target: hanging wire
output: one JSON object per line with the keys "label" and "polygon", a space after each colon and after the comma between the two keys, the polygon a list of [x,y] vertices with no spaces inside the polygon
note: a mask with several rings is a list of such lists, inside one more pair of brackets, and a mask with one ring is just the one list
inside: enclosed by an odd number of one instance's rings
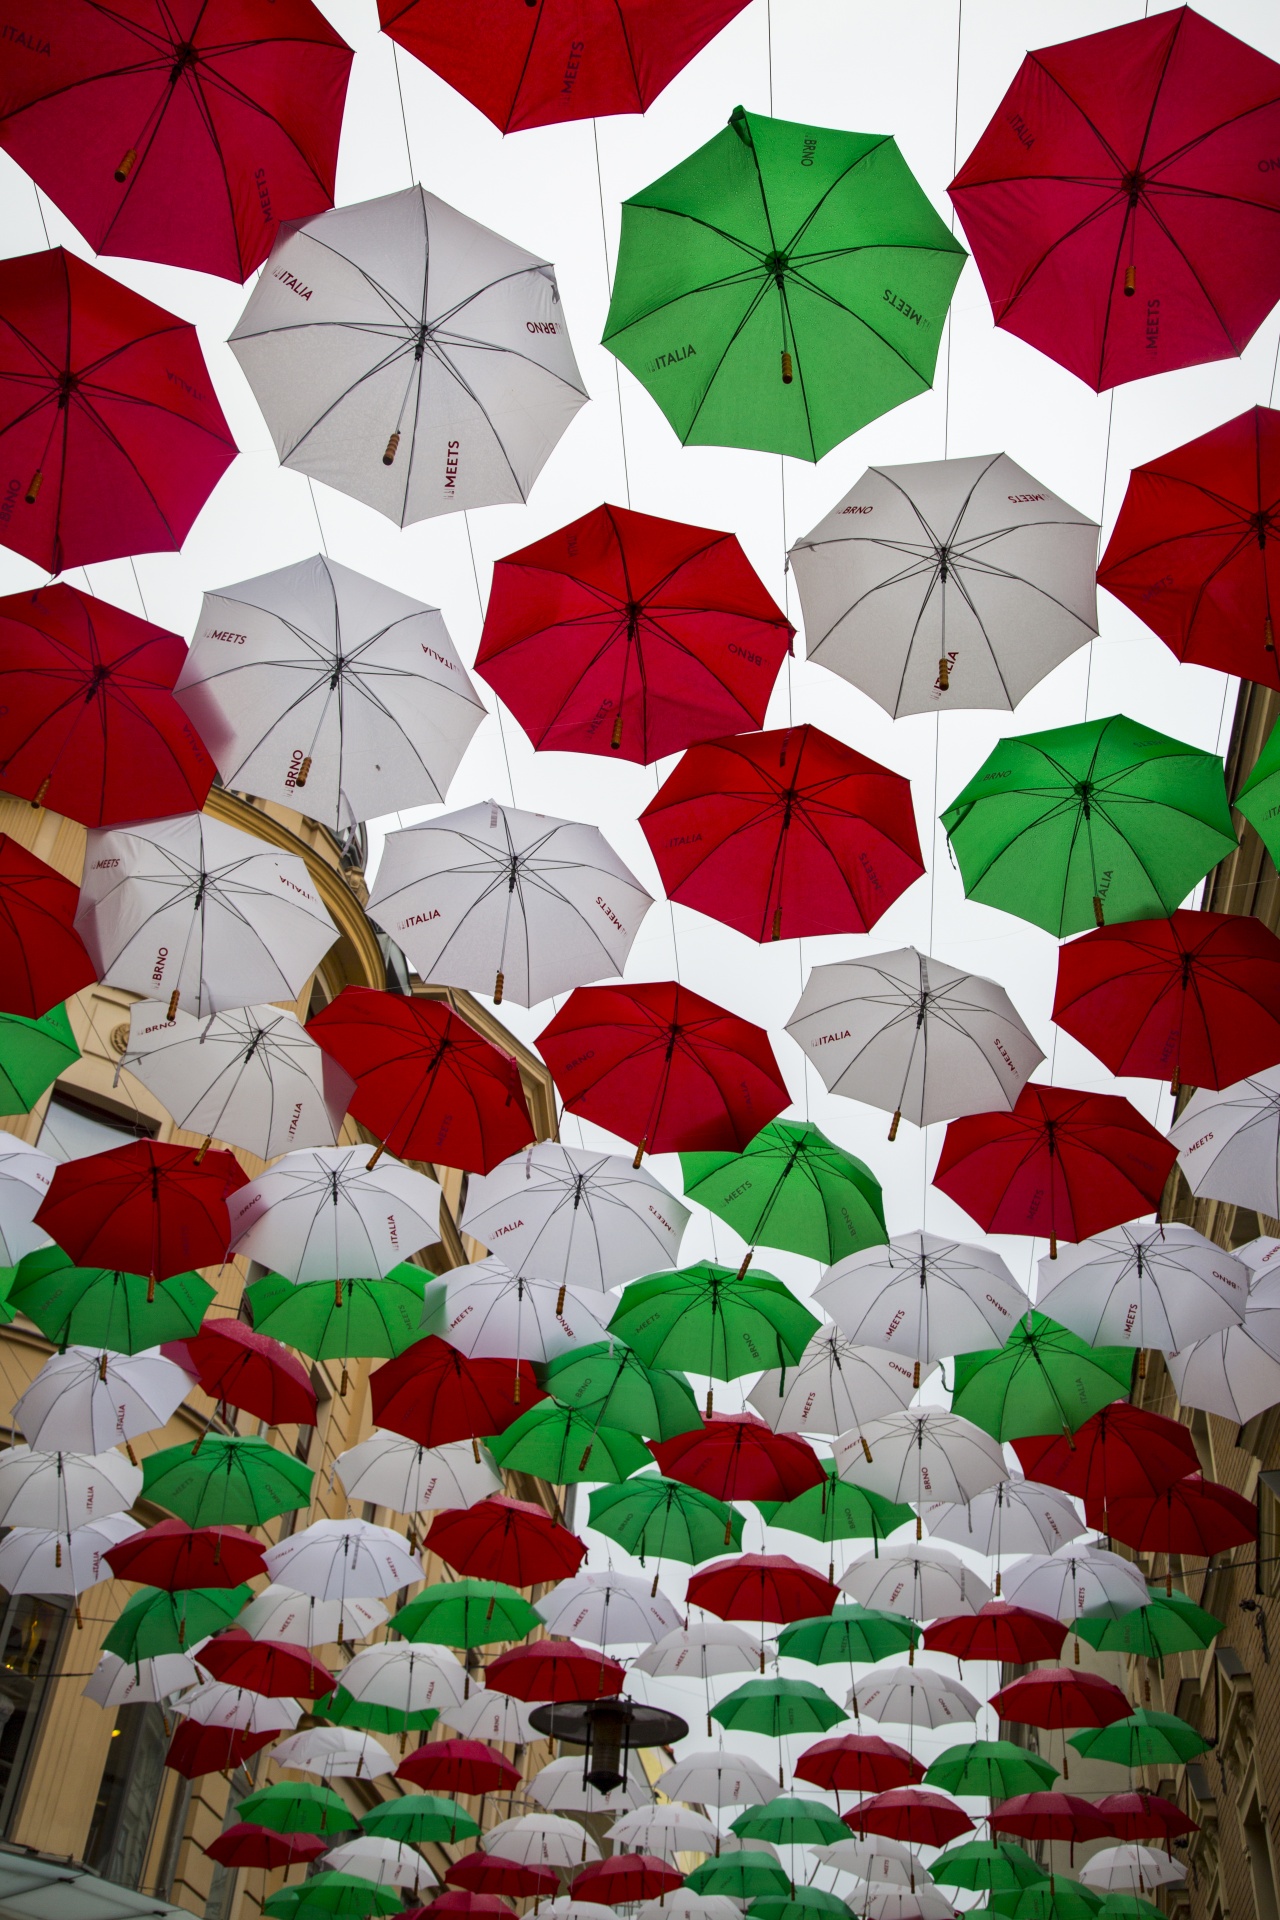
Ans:
{"label": "hanging wire", "polygon": [[[613,287],[613,271],[610,263],[598,136],[598,120],[592,119],[592,128],[598,195],[603,256],[608,301],[611,302]],[[620,364],[616,355],[611,354],[613,369],[626,502],[629,509],[632,503],[624,416],[620,380]]]}

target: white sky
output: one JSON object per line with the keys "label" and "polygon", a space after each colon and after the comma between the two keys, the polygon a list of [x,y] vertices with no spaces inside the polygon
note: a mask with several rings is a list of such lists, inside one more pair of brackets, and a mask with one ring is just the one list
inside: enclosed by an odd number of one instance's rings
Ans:
{"label": "white sky", "polygon": [[[945,218],[954,152],[965,159],[1027,50],[1122,23],[1141,9],[1087,0],[962,0],[957,125],[956,0],[872,7],[864,0],[773,0],[771,81],[767,0],[754,0],[647,114],[598,124],[603,223],[591,121],[501,137],[477,111],[378,32],[375,0],[318,0],[356,51],[337,178],[340,204],[420,183],[556,266],[570,334],[592,403],[575,418],[524,506],[492,508],[468,516],[482,595],[494,560],[606,500],[626,505],[615,361],[599,346],[612,263],[621,201],[714,135],[735,105],[811,123],[891,133]],[[871,935],[759,947],[711,920],[658,901],[631,951],[629,979],[672,976],[769,1028],[795,1102],[882,1179],[891,1233],[919,1226],[979,1239],[972,1221],[927,1182],[945,1130],[903,1127],[890,1147],[884,1114],[828,1096],[782,1029],[812,963],[911,944],[1003,982],[1050,1057],[1041,1073],[1062,1085],[1121,1090],[1161,1126],[1172,1118],[1168,1093],[1149,1081],[1117,1082],[1079,1044],[1049,1024],[1057,943],[1030,924],[965,900],[934,817],[978,768],[997,737],[1124,711],[1178,737],[1221,752],[1229,735],[1233,693],[1219,675],[1177,661],[1129,612],[1101,594],[1101,638],[1053,672],[1012,715],[959,712],[891,720],[865,696],[801,656],[779,681],[766,725],[808,719],[910,777],[929,874],[894,905]],[[759,454],[680,446],[655,405],[625,370],[619,381],[633,507],[734,531],[775,596],[785,601],[784,547],[824,515],[868,465],[1002,451],[1109,531],[1131,467],[1268,398],[1278,349],[1274,314],[1241,358],[1156,378],[1100,397],[1012,335],[996,331],[973,264],[961,277],[935,389],[875,422],[813,466]],[[264,423],[225,340],[245,302],[241,287],[175,269],[104,257],[104,270],[197,324],[218,394],[241,449],[179,555],[114,563],[88,569],[89,589],[190,636],[204,592],[293,562],[317,550],[317,523],[306,479],[279,467]],[[449,793],[449,808],[490,797],[598,823],[655,896],[662,892],[636,817],[656,789],[655,771],[591,757],[533,752],[511,715],[480,727]],[[331,556],[441,607],[464,660],[474,660],[481,617],[463,516],[436,519],[402,531],[364,506],[317,485],[314,496]],[[0,251],[25,253],[51,242],[89,249],[6,156],[0,154]],[[1202,0],[1200,12],[1280,60],[1280,10],[1262,0]],[[815,1264],[780,1254],[759,1259],[804,1294],[819,1278]],[[0,593],[38,583],[35,567],[0,548]],[[522,1037],[534,1038],[552,1009],[501,1009]],[[713,1249],[708,1216],[698,1213],[683,1244],[690,1259]],[[996,1242],[1024,1282],[1031,1267],[1028,1241]],[[720,1224],[714,1246],[723,1259],[741,1256],[737,1237]],[[679,1192],[679,1163],[660,1156],[652,1170]],[[700,1688],[687,1691],[696,1745],[701,1745]],[[771,1548],[805,1558],[805,1543],[773,1536]],[[672,1564],[663,1587],[678,1603],[684,1574]],[[408,120],[411,168],[397,94],[397,63]],[[760,1548],[760,1524],[751,1509],[746,1547]],[[768,1742],[729,1739],[772,1760]],[[593,1538],[591,1564],[606,1564],[606,1542]]]}

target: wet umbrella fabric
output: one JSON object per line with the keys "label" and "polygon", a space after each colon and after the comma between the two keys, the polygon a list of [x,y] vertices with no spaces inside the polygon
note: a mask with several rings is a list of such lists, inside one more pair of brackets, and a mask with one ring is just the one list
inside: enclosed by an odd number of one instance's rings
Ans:
{"label": "wet umbrella fabric", "polygon": [[74,925],[78,898],[76,885],[35,856],[6,833],[0,836],[0,989],[0,1013],[31,1019],[39,1018],[98,978],[96,966]]}

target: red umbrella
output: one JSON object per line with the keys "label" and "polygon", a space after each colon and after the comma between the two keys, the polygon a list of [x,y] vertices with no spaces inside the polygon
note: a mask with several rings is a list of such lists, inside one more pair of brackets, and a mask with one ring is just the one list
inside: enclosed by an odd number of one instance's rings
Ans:
{"label": "red umbrella", "polygon": [[348,1111],[382,1142],[373,1160],[385,1149],[398,1157],[444,1164],[482,1175],[536,1138],[515,1058],[498,1049],[442,1002],[351,985],[307,1022],[307,1032],[357,1083]]}
{"label": "red umbrella", "polygon": [[1117,1498],[1160,1492],[1199,1467],[1199,1462],[1189,1430],[1179,1422],[1118,1399],[1091,1416],[1074,1434],[1019,1438],[1012,1443],[1025,1476],[1085,1499],[1097,1509],[1107,1511]]}
{"label": "red umbrella", "polygon": [[330,1693],[338,1683],[334,1675],[305,1649],[294,1644],[253,1637],[245,1629],[232,1626],[211,1637],[199,1650],[198,1661],[216,1680],[272,1698],[300,1697],[311,1698]]}
{"label": "red umbrella", "polygon": [[570,1895],[573,1899],[598,1902],[608,1905],[619,1905],[642,1900],[660,1898],[683,1884],[684,1875],[661,1858],[640,1853],[620,1853],[588,1865],[570,1881]]}
{"label": "red umbrella", "polygon": [[64,583],[0,598],[0,782],[6,790],[93,827],[199,810],[204,804],[216,768],[172,690],[188,649],[180,637]]}
{"label": "red umbrella", "polygon": [[711,38],[747,4],[747,0],[584,0],[543,0],[520,11],[504,0],[471,0],[464,18],[429,0],[378,0],[383,30],[474,104],[503,132],[577,119],[643,111]]}
{"label": "red umbrella", "polygon": [[1275,633],[1280,615],[1280,411],[1257,407],[1133,470],[1098,576],[1100,583],[1127,606],[1170,647],[1177,657],[1275,688],[1280,685]]}
{"label": "red umbrella", "polygon": [[1174,1147],[1123,1098],[1028,1083],[1011,1110],[969,1116],[949,1122],[933,1181],[989,1232],[1048,1236],[1052,1258],[1059,1238],[1080,1241],[1156,1208],[1177,1155]]}
{"label": "red umbrella", "polygon": [[193,1588],[231,1588],[266,1573],[263,1545],[242,1529],[232,1526],[191,1527],[177,1518],[167,1518],[107,1549],[104,1555],[116,1577],[172,1591]]}
{"label": "red umbrella", "polygon": [[1100,1805],[1064,1791],[1044,1790],[1015,1796],[992,1807],[988,1822],[993,1831],[1007,1831],[1025,1838],[1074,1843],[1112,1836],[1115,1829],[1102,1814]]}
{"label": "red umbrella", "polygon": [[644,1152],[739,1151],[791,1101],[766,1032],[675,982],[576,988],[536,1041],[567,1108],[637,1145],[636,1165]]}
{"label": "red umbrella", "polygon": [[428,1905],[407,1909],[402,1920],[428,1920],[429,1916],[440,1914],[482,1916],[484,1920],[508,1920],[516,1911],[509,1901],[493,1894],[481,1894],[453,1888],[436,1896]]}
{"label": "red umbrella", "polygon": [[1060,948],[1053,1019],[1115,1073],[1169,1080],[1174,1094],[1182,1084],[1219,1089],[1280,1062],[1280,938],[1252,916],[1179,910],[1165,918],[1103,926]]}
{"label": "red umbrella", "polygon": [[805,1750],[792,1769],[796,1777],[838,1794],[842,1790],[875,1794],[887,1789],[916,1785],[924,1777],[925,1767],[908,1750],[877,1735],[845,1735],[822,1740]]}
{"label": "red umbrella", "polygon": [[1122,1543],[1145,1553],[1184,1554],[1206,1557],[1255,1540],[1259,1521],[1256,1507],[1224,1484],[1206,1480],[1197,1470],[1156,1492],[1140,1491],[1128,1496],[1110,1496],[1104,1510],[1100,1502],[1086,1501],[1086,1519]]}
{"label": "red umbrella", "polygon": [[497,1435],[544,1395],[528,1362],[504,1358],[469,1359],[436,1335],[428,1335],[374,1371],[369,1382],[374,1421],[428,1448],[463,1439]]}
{"label": "red umbrella", "polygon": [[1033,1609],[1023,1608],[1000,1599],[985,1603],[976,1613],[940,1617],[924,1628],[923,1644],[928,1650],[948,1653],[961,1660],[974,1659],[1022,1664],[1045,1659],[1056,1659],[1066,1639],[1066,1625]]}
{"label": "red umbrella", "polygon": [[731,1559],[713,1563],[690,1575],[685,1600],[726,1620],[787,1623],[830,1614],[840,1596],[840,1589],[816,1571],[784,1555],[740,1554]]}
{"label": "red umbrella", "polygon": [[745,1413],[710,1415],[701,1426],[664,1442],[647,1442],[664,1474],[724,1501],[787,1501],[821,1483],[825,1472],[812,1447],[795,1435],[775,1432],[757,1415]]}
{"label": "red umbrella", "polygon": [[476,666],[523,726],[536,748],[610,754],[645,764],[707,739],[762,726],[769,695],[795,630],[765,589],[734,536],[607,505],[496,563]]}
{"label": "red umbrella", "polygon": [[315,1425],[318,1415],[318,1401],[304,1365],[282,1343],[252,1330],[242,1321],[229,1317],[204,1322],[198,1333],[183,1343],[196,1369],[199,1387],[213,1398],[273,1424]]}
{"label": "red umbrella", "polygon": [[620,1663],[603,1653],[566,1640],[545,1640],[509,1649],[485,1665],[485,1687],[527,1702],[561,1702],[594,1700],[622,1693],[626,1675]]}
{"label": "red umbrella", "polygon": [[989,1699],[1002,1719],[1043,1729],[1102,1727],[1129,1716],[1133,1706],[1121,1688],[1101,1676],[1085,1670],[1059,1667],[1038,1669],[1013,1681]]}
{"label": "red umbrella", "polygon": [[918,1785],[887,1790],[860,1802],[840,1816],[854,1834],[875,1834],[917,1844],[944,1846],[963,1833],[974,1830],[974,1824],[951,1796]]}
{"label": "red umbrella", "polygon": [[396,1777],[421,1790],[449,1795],[464,1794],[477,1795],[501,1789],[514,1789],[521,1781],[520,1771],[503,1754],[484,1742],[460,1738],[425,1742],[402,1760],[396,1770]]}
{"label": "red umbrella", "polygon": [[473,1894],[508,1894],[515,1898],[538,1897],[559,1891],[559,1875],[554,1869],[529,1865],[504,1859],[500,1855],[476,1849],[446,1867],[445,1877],[449,1884]]}
{"label": "red umbrella", "polygon": [[266,258],[280,224],[332,206],[340,124],[352,52],[309,0],[274,0],[266,10],[231,0],[31,0],[23,16],[24,31],[46,57],[8,62],[0,108],[0,142],[98,252],[157,261],[242,281]]}
{"label": "red umbrella", "polygon": [[9,836],[0,833],[0,1012],[35,1019],[96,980],[96,968],[73,925],[79,896],[77,887]]}
{"label": "red umbrella", "polygon": [[813,935],[867,931],[924,871],[908,781],[811,725],[717,740],[689,750],[639,818],[669,896],[761,942]]}
{"label": "red umbrella", "polygon": [[1099,390],[1176,368],[1237,355],[1280,296],[1280,264],[1273,245],[1280,181],[1258,157],[1280,154],[1280,67],[1186,6],[1029,54],[975,148],[949,189],[990,298],[995,320]]}
{"label": "red umbrella", "polygon": [[270,1870],[312,1860],[329,1850],[329,1841],[325,1836],[302,1833],[283,1833],[252,1823],[238,1822],[224,1830],[202,1849],[207,1855],[229,1869],[257,1869]]}
{"label": "red umbrella", "polygon": [[1141,1788],[1107,1794],[1096,1803],[1097,1816],[1106,1821],[1107,1832],[1123,1842],[1139,1842],[1151,1839],[1165,1841],[1167,1846],[1173,1839],[1200,1831],[1200,1825],[1171,1800]]}
{"label": "red umbrella", "polygon": [[230,1232],[226,1196],[247,1184],[247,1177],[231,1151],[205,1151],[146,1139],[59,1164],[35,1220],[77,1264],[150,1275],[151,1284],[193,1268],[219,1265],[226,1257]]}
{"label": "red umbrella", "polygon": [[[51,572],[126,555],[180,548],[196,516],[237,451],[210,382],[194,328],[61,248],[0,262],[0,452],[9,488],[0,499],[0,541]],[[79,140],[70,143],[74,164],[81,165]]]}
{"label": "red umbrella", "polygon": [[495,1494],[465,1509],[436,1512],[423,1545],[463,1575],[524,1587],[574,1576],[586,1552],[585,1544],[566,1528],[558,1524],[540,1505]]}
{"label": "red umbrella", "polygon": [[235,1769],[279,1737],[279,1729],[251,1733],[232,1727],[217,1727],[185,1718],[179,1722],[171,1739],[164,1765],[188,1779],[195,1779],[209,1773]]}

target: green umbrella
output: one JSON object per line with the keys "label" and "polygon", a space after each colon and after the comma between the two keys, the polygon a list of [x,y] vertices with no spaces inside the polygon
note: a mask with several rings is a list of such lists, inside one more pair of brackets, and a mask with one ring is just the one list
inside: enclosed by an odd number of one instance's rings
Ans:
{"label": "green umbrella", "polygon": [[[797,1362],[820,1323],[777,1278],[758,1270],[742,1271],[704,1260],[684,1269],[645,1277],[627,1286],[610,1322],[610,1331],[630,1344],[643,1362],[651,1368],[676,1365],[719,1380],[731,1380],[767,1367],[782,1369]],[[712,1411],[712,1392],[707,1393],[706,1412]]]}
{"label": "green umbrella", "polygon": [[685,1153],[680,1156],[686,1197],[701,1203],[733,1227],[750,1248],[763,1245],[813,1257],[828,1266],[856,1251],[887,1242],[881,1186],[869,1168],[811,1124],[777,1120],[766,1125],[741,1153]]}
{"label": "green umbrella", "polygon": [[541,1383],[557,1401],[589,1417],[593,1422],[659,1441],[699,1428],[701,1420],[693,1390],[681,1372],[647,1368],[630,1347],[619,1341],[603,1341],[569,1351],[539,1369]]}
{"label": "green umbrella", "polygon": [[481,1831],[479,1824],[453,1799],[413,1791],[376,1805],[362,1817],[361,1824],[366,1833],[406,1844],[417,1844],[428,1841],[451,1842],[478,1836]]}
{"label": "green umbrella", "polygon": [[[398,1889],[343,1872],[323,1870],[312,1875],[297,1887],[286,1887],[267,1897],[262,1911],[277,1920],[291,1920],[295,1914],[327,1914],[344,1916],[389,1915],[401,1911],[403,1903]],[[292,1898],[278,1907],[272,1904],[283,1893]]]}
{"label": "green umbrella", "polygon": [[309,1506],[315,1474],[303,1462],[255,1436],[206,1434],[195,1449],[184,1442],[159,1451],[143,1459],[143,1496],[193,1526],[218,1525],[257,1525],[287,1511]]}
{"label": "green umbrella", "polygon": [[1205,1650],[1225,1627],[1221,1621],[1192,1602],[1185,1593],[1175,1589],[1167,1593],[1163,1586],[1148,1588],[1151,1603],[1113,1619],[1081,1617],[1072,1623],[1071,1631],[1099,1651],[1112,1651],[1158,1659],[1180,1652]]}
{"label": "green umbrella", "polygon": [[1129,1892],[1115,1891],[1104,1896],[1099,1911],[1100,1920],[1166,1920],[1163,1910],[1139,1895]]}
{"label": "green umbrella", "polygon": [[826,1844],[847,1839],[850,1830],[824,1802],[800,1795],[781,1795],[768,1802],[746,1808],[731,1824],[730,1831],[742,1838],[751,1838],[789,1845]]}
{"label": "green umbrella", "polygon": [[[789,1895],[773,1894],[758,1897],[749,1904],[746,1912],[756,1920],[813,1920],[820,1915],[840,1916],[842,1920],[849,1920],[851,1909],[848,1903],[837,1895],[811,1886],[800,1884]],[[841,1838],[848,1838],[848,1828],[842,1828]]]}
{"label": "green umbrella", "polygon": [[660,1562],[665,1556],[693,1566],[730,1548],[741,1551],[744,1518],[731,1506],[702,1491],[656,1474],[641,1473],[619,1484],[597,1487],[590,1495],[589,1524],[645,1563],[648,1555]]}
{"label": "green umbrella", "polygon": [[697,1894],[722,1895],[738,1900],[751,1900],[760,1896],[783,1895],[790,1897],[793,1884],[780,1863],[766,1855],[755,1852],[730,1853],[706,1860],[686,1876],[684,1888]]}
{"label": "green umbrella", "polygon": [[1082,1756],[1112,1761],[1130,1768],[1160,1763],[1181,1764],[1206,1751],[1211,1743],[1192,1726],[1178,1716],[1138,1708],[1130,1716],[1104,1727],[1087,1728],[1071,1736],[1069,1742]]}
{"label": "green umbrella", "polygon": [[652,1462],[652,1455],[636,1435],[612,1427],[596,1426],[589,1417],[548,1399],[539,1402],[488,1443],[496,1463],[508,1471],[523,1471],[554,1485],[590,1482],[618,1482]]}
{"label": "green umbrella", "polygon": [[969,897],[1006,910],[1060,937],[1097,925],[1171,914],[1200,879],[1235,846],[1221,759],[1118,715],[1029,736],[1003,738],[970,783],[941,816]]}
{"label": "green umbrella", "polygon": [[1000,1740],[980,1740],[949,1748],[931,1763],[924,1777],[925,1783],[955,1794],[1002,1799],[1047,1788],[1058,1776],[1058,1769],[1045,1759],[1010,1741]]}
{"label": "green umbrella", "polygon": [[778,1738],[799,1733],[822,1732],[849,1717],[823,1689],[810,1681],[765,1678],[749,1680],[720,1699],[711,1710],[711,1717],[727,1730],[743,1730]]}
{"label": "green umbrella", "polygon": [[425,1287],[432,1277],[424,1268],[400,1263],[384,1278],[345,1278],[339,1282],[313,1281],[296,1285],[279,1274],[269,1274],[244,1290],[255,1329],[315,1359],[395,1357],[420,1338]]}
{"label": "green umbrella", "polygon": [[303,1905],[303,1889],[301,1885],[288,1885],[267,1896],[263,1903],[262,1912],[272,1920],[294,1920]]}
{"label": "green umbrella", "polygon": [[344,1801],[332,1788],[310,1783],[280,1782],[251,1793],[240,1804],[237,1817],[242,1821],[263,1826],[280,1833],[302,1832],[331,1834],[351,1831],[359,1823]]}
{"label": "green umbrella", "polygon": [[1274,864],[1280,864],[1280,721],[1269,735],[1252,770],[1237,793],[1234,804],[1240,813],[1256,831]]}
{"label": "green umbrella", "polygon": [[882,413],[930,388],[947,308],[967,255],[924,194],[891,137],[803,125],[746,112],[738,106],[724,130],[657,181],[623,203],[619,257],[603,341],[650,392],[683,443],[745,447],[815,460]]}
{"label": "green umbrella", "polygon": [[[837,1539],[872,1538],[877,1555],[880,1541],[902,1524],[915,1518],[913,1508],[841,1479],[833,1463],[828,1463],[824,1481],[786,1502],[755,1502],[767,1525],[815,1539],[832,1550]],[[834,1579],[834,1555],[829,1560],[829,1577]]]}
{"label": "green umbrella", "polygon": [[465,1578],[425,1587],[393,1616],[388,1626],[409,1641],[438,1643],[451,1648],[469,1648],[521,1639],[541,1626],[541,1618],[518,1590],[502,1583],[472,1578]]}
{"label": "green umbrella", "polygon": [[952,1409],[1000,1441],[1075,1430],[1103,1406],[1130,1392],[1135,1357],[1126,1349],[1092,1346],[1048,1317],[1033,1310],[1019,1320],[1003,1346],[956,1355]]}
{"label": "green umbrella", "polygon": [[8,1306],[32,1320],[46,1337],[60,1347],[79,1345],[130,1354],[161,1343],[195,1336],[216,1291],[195,1272],[180,1273],[158,1284],[148,1302],[149,1278],[116,1270],[76,1267],[61,1249],[50,1245],[25,1256],[18,1267],[9,1292]]}
{"label": "green umbrella", "polygon": [[1102,1905],[1099,1896],[1082,1884],[1057,1874],[1047,1881],[1041,1881],[1019,1891],[997,1892],[992,1895],[986,1912],[1003,1916],[1005,1920],[1092,1920]]}
{"label": "green umbrella", "polygon": [[904,1616],[850,1603],[838,1605],[829,1616],[800,1620],[783,1628],[778,1639],[778,1655],[822,1665],[846,1661],[872,1663],[899,1655],[915,1647],[923,1635],[921,1627]]}
{"label": "green umbrella", "polygon": [[439,1718],[439,1709],[427,1708],[411,1711],[355,1698],[339,1685],[332,1693],[316,1700],[311,1710],[316,1717],[340,1726],[347,1726],[374,1733],[392,1733],[404,1735],[409,1732],[429,1730]]}
{"label": "green umbrella", "polygon": [[35,1020],[8,1013],[0,1014],[0,1115],[26,1114],[59,1074],[81,1057],[64,1004],[59,1004]]}
{"label": "green umbrella", "polygon": [[253,1597],[251,1588],[246,1584],[227,1589],[184,1589],[172,1592],[145,1586],[129,1598],[102,1643],[104,1649],[130,1662],[182,1651],[229,1625]]}
{"label": "green umbrella", "polygon": [[1047,1872],[1017,1843],[974,1840],[949,1848],[930,1864],[929,1871],[935,1882],[975,1891],[1014,1891],[1048,1880]]}

